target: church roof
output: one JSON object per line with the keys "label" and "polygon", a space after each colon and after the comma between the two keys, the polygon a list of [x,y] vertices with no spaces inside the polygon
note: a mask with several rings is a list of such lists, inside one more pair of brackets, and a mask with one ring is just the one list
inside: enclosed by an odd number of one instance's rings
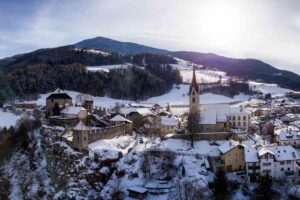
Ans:
{"label": "church roof", "polygon": [[192,81],[190,87],[189,94],[191,94],[193,87],[198,94],[199,94],[199,89],[198,84],[196,80],[195,67],[193,67],[193,74]]}

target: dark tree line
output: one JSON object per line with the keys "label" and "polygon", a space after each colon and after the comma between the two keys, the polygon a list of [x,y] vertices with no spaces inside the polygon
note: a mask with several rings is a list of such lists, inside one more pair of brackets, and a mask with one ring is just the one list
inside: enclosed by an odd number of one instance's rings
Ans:
{"label": "dark tree line", "polygon": [[138,54],[133,56],[132,58],[132,62],[137,65],[144,66],[144,64],[148,64],[146,65],[152,64],[156,65],[169,64],[177,64],[177,61],[172,57],[167,55],[161,54],[152,54],[146,53],[144,54]]}
{"label": "dark tree line", "polygon": [[247,95],[251,95],[255,94],[255,92],[251,91],[248,83],[240,82],[229,82],[229,86],[218,86],[210,88],[206,88],[202,90],[203,93],[210,92],[216,94],[224,95],[232,98],[233,97],[236,95],[239,95],[239,93],[243,93]]}
{"label": "dark tree line", "polygon": [[[58,88],[77,91],[94,95],[99,96],[107,95],[114,98],[131,99],[135,100],[163,94],[172,88],[172,85],[181,83],[181,78],[178,71],[174,71],[169,67],[157,65],[157,66],[152,65],[148,68],[132,67],[125,69],[113,69],[108,72],[90,72],[86,70],[85,66],[78,64],[63,65],[41,64],[33,65],[24,68],[14,70],[1,79],[0,76],[0,84],[7,86],[0,89],[0,99],[1,97],[1,92],[7,94],[16,94],[22,98],[52,91]],[[9,99],[10,95],[7,95],[1,98],[2,102]],[[4,89],[8,87],[7,91]]]}

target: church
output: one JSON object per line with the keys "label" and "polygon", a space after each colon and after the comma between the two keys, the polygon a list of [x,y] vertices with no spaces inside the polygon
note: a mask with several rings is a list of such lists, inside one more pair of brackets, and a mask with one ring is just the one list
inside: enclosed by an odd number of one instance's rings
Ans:
{"label": "church", "polygon": [[192,80],[189,91],[189,112],[192,113],[196,113],[200,115],[198,125],[199,123],[199,127],[198,129],[200,133],[204,133],[225,132],[229,132],[230,128],[230,108],[229,104],[201,104],[200,101],[200,90],[197,82],[195,68],[193,68],[193,73]]}

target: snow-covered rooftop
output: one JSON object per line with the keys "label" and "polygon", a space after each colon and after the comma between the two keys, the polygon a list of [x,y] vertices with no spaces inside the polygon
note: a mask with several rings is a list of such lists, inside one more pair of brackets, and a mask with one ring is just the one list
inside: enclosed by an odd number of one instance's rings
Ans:
{"label": "snow-covered rooftop", "polygon": [[161,117],[161,124],[167,126],[176,126],[177,122],[177,119],[173,116],[165,116]]}
{"label": "snow-covered rooftop", "polygon": [[288,127],[286,128],[277,129],[276,128],[275,133],[278,137],[278,139],[282,141],[283,140],[300,140],[300,133],[299,129],[297,129],[292,127]]}
{"label": "snow-covered rooftop", "polygon": [[61,111],[61,114],[70,114],[74,115],[79,114],[80,111],[85,110],[86,110],[85,108],[81,107],[70,106],[65,108]]}
{"label": "snow-covered rooftop", "polygon": [[264,155],[267,153],[274,155],[276,161],[282,161],[295,160],[299,160],[300,158],[298,154],[297,150],[290,145],[284,145],[280,146],[265,146],[258,148],[250,147],[246,147],[245,150],[245,158],[246,162],[257,162],[259,161],[259,157]]}
{"label": "snow-covered rooftop", "polygon": [[90,130],[90,127],[89,126],[85,126],[83,122],[81,121],[72,129],[75,130]]}
{"label": "snow-covered rooftop", "polygon": [[136,113],[134,112],[138,113],[143,116],[151,115],[154,113],[149,110],[150,109],[144,108],[121,108],[120,111],[120,113],[125,114]]}
{"label": "snow-covered rooftop", "polygon": [[225,141],[224,143],[219,146],[219,149],[223,154],[231,150],[241,144],[237,141],[233,140],[228,140],[230,141]]}
{"label": "snow-covered rooftop", "polygon": [[259,162],[259,160],[257,154],[257,149],[253,147],[245,147],[245,161],[248,162]]}
{"label": "snow-covered rooftop", "polygon": [[131,124],[131,121],[119,115],[117,115],[111,119],[110,120],[110,121],[115,122],[130,122]]}
{"label": "snow-covered rooftop", "polygon": [[215,124],[218,122],[226,122],[228,117],[230,113],[230,109],[229,104],[204,104],[200,105],[201,112],[200,115],[200,124]]}

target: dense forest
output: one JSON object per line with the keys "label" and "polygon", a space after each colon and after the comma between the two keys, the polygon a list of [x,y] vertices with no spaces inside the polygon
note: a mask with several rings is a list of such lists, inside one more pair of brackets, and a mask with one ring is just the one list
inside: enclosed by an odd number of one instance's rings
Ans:
{"label": "dense forest", "polygon": [[[35,97],[39,94],[49,92],[59,88],[100,96],[106,95],[115,98],[130,99],[134,100],[138,99],[142,99],[157,95],[161,95],[171,89],[173,84],[178,84],[182,82],[178,71],[172,69],[167,64],[176,63],[175,59],[167,55],[146,53],[133,55],[128,55],[116,53],[105,53],[99,52],[89,49],[78,49],[71,45],[68,46],[38,50],[33,52],[12,57],[0,60],[0,90],[0,105],[6,101],[17,98],[26,98],[31,99]],[[123,64],[130,63],[136,66],[126,69],[115,69],[108,72],[88,72],[84,66],[95,66],[104,65]]]}
{"label": "dense forest", "polygon": [[78,64],[63,65],[43,64],[36,65],[32,65],[25,68],[16,69],[5,76],[0,77],[0,86],[2,85],[0,92],[0,101],[9,100],[12,96],[24,98],[55,90],[57,88],[72,90],[99,96],[107,95],[114,98],[130,99],[134,100],[147,98],[153,96],[160,95],[171,89],[173,84],[178,84],[182,82],[179,72],[175,70],[172,70],[170,66],[150,65],[144,68],[134,66],[126,69],[113,69],[108,72],[90,72],[86,70],[85,66]]}

